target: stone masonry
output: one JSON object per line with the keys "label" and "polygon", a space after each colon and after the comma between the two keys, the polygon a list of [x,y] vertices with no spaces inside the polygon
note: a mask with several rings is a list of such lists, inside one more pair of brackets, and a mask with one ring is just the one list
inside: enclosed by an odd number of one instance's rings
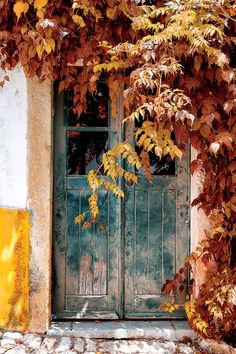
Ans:
{"label": "stone masonry", "polygon": [[0,346],[0,354],[27,354],[31,353],[38,354],[55,354],[59,353],[68,354],[82,353],[87,354],[97,354],[101,353],[114,354],[118,353],[123,354],[140,353],[153,354],[151,353],[162,354],[195,354],[195,349],[191,342],[187,343],[182,343],[171,341],[145,340],[134,340],[130,339],[124,340],[109,339],[111,340],[99,339],[78,338],[72,337],[57,337],[33,334],[28,334],[30,333],[23,334],[16,332],[7,332],[1,333]]}

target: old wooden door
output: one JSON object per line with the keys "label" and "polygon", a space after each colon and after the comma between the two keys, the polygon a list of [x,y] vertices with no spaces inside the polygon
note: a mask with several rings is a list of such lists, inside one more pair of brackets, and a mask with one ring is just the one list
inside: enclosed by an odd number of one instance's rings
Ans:
{"label": "old wooden door", "polygon": [[[139,175],[139,183],[132,187],[126,187],[126,195],[124,212],[125,224],[125,280],[124,284],[125,304],[124,312],[126,318],[151,318],[167,316],[160,305],[169,300],[161,291],[162,286],[167,280],[172,278],[176,271],[183,266],[183,262],[189,251],[189,214],[188,191],[188,176],[187,169],[188,153],[179,161],[173,161],[167,156],[160,161],[154,154],[150,154],[150,162],[153,178],[150,184],[141,171]],[[183,309],[173,313],[172,317],[183,317]],[[184,294],[175,299],[179,304],[184,302]],[[125,129],[129,134],[136,128],[129,126]]]}
{"label": "old wooden door", "polygon": [[[107,319],[130,318],[148,318],[166,316],[159,307],[166,298],[161,292],[161,287],[164,281],[172,276],[187,254],[189,246],[188,229],[188,194],[187,157],[179,164],[167,160],[159,161],[152,156],[153,183],[148,183],[141,171],[138,186],[125,186],[126,197],[124,202],[119,201],[106,191],[100,193],[99,202],[102,214],[101,223],[83,231],[80,225],[75,225],[74,220],[78,214],[88,209],[89,189],[87,183],[87,173],[100,165],[102,153],[115,143],[130,134],[131,127],[122,130],[121,124],[122,110],[121,100],[117,99],[117,117],[111,120],[107,88],[104,83],[100,83],[97,95],[93,98],[88,97],[88,110],[80,119],[79,124],[71,108],[71,96],[67,94],[67,99],[58,96],[55,108],[55,123],[54,144],[55,148],[54,171],[54,214],[53,293],[53,313],[55,318],[87,318],[91,319],[102,318]],[[183,314],[179,312],[173,316],[181,317]]]}

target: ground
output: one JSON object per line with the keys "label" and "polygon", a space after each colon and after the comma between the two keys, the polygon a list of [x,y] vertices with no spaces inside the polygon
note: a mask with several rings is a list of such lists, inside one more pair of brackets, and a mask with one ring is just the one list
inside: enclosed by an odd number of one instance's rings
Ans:
{"label": "ground", "polygon": [[173,341],[143,340],[119,340],[87,339],[68,337],[61,337],[45,336],[33,334],[23,334],[16,332],[7,332],[1,333],[0,348],[0,354],[6,353],[9,354],[26,354],[30,353],[41,354],[45,354],[62,353],[66,354],[85,353],[89,354],[96,353],[105,353],[109,354],[122,353],[126,354],[131,353],[145,353],[149,354],[153,353],[162,354],[191,354],[195,353],[194,346],[190,343],[177,343]]}

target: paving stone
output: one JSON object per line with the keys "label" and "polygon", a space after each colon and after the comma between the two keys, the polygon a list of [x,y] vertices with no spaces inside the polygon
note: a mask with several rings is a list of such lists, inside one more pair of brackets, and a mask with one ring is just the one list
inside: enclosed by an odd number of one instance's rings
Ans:
{"label": "paving stone", "polygon": [[9,332],[5,332],[2,337],[2,338],[6,338],[13,339],[13,340],[18,341],[22,339],[23,337],[24,336],[20,333],[18,332],[11,332],[7,331]]}
{"label": "paving stone", "polygon": [[59,343],[58,344],[57,348],[55,349],[55,353],[65,353],[65,352],[70,350],[72,346],[71,338],[69,337],[62,337]]}
{"label": "paving stone", "polygon": [[[174,343],[172,342],[164,342],[152,341],[148,342],[143,340],[144,341],[129,341],[129,353],[145,353],[166,354],[172,354],[176,353],[176,347]],[[119,347],[119,351],[122,352],[126,353],[126,348],[122,347]]]}
{"label": "paving stone", "polygon": [[54,352],[53,350],[49,350],[45,348],[42,348],[42,347],[38,349],[31,352],[31,354],[53,354]]}
{"label": "paving stone", "polygon": [[80,338],[76,338],[74,344],[74,348],[77,352],[82,353],[83,353],[84,349],[84,341]]}
{"label": "paving stone", "polygon": [[[179,343],[175,344],[173,340],[176,340],[175,335],[172,340],[159,340],[159,336],[154,338],[146,337],[145,332],[141,333],[141,328],[137,326],[138,336],[132,339],[128,339],[124,338],[128,333],[119,332],[117,336],[123,336],[124,339],[96,338],[81,338],[73,335],[75,334],[71,330],[71,336],[67,335],[60,337],[31,334],[28,333],[24,335],[17,332],[5,332],[0,340],[0,354],[60,354],[73,354],[77,353],[90,354],[102,353],[103,354],[132,354],[136,353],[141,354],[194,354],[194,344]],[[145,336],[141,338],[142,333]],[[231,354],[231,352],[226,353]]]}
{"label": "paving stone", "polygon": [[179,354],[194,354],[194,348],[184,344],[179,344],[178,351]]}
{"label": "paving stone", "polygon": [[85,338],[86,346],[86,350],[92,352],[96,352],[97,344],[94,340],[86,339]]}
{"label": "paving stone", "polygon": [[52,337],[45,337],[42,344],[49,350],[50,350],[56,347],[57,339]]}
{"label": "paving stone", "polygon": [[21,344],[22,345],[17,345],[16,347],[9,350],[8,349],[6,353],[9,354],[27,354],[31,352],[27,349],[25,345]]}
{"label": "paving stone", "polygon": [[96,350],[102,350],[102,352],[106,351],[110,353],[117,351],[119,347],[118,342],[119,341],[103,341],[98,344],[98,349]]}
{"label": "paving stone", "polygon": [[131,348],[128,343],[127,341],[119,341],[118,344],[118,353],[124,353],[128,354],[132,353]]}
{"label": "paving stone", "polygon": [[39,348],[40,348],[42,342],[42,338],[38,335],[32,334],[26,334],[23,339],[23,343],[29,348],[33,350],[35,350]]}
{"label": "paving stone", "polygon": [[3,338],[2,340],[1,338],[0,345],[0,346],[6,349],[10,349],[14,347],[16,344],[15,340],[8,338]]}

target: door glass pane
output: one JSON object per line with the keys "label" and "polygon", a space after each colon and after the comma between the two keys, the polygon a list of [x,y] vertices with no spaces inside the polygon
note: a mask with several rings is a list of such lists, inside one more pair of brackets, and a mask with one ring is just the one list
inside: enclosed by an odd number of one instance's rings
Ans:
{"label": "door glass pane", "polygon": [[[156,153],[150,152],[149,153],[150,165],[150,169],[153,176],[160,175],[175,176],[176,174],[176,164],[175,160],[171,159],[170,155],[167,155],[161,158],[161,159],[154,154]],[[142,176],[146,175],[145,174],[143,167],[141,170],[136,173],[141,176]],[[139,155],[140,153],[140,149],[136,146],[136,150]]]}
{"label": "door glass pane", "polygon": [[74,96],[72,91],[67,92],[66,97],[67,126],[86,127],[107,127],[109,123],[108,118],[109,114],[108,113],[108,100],[109,94],[107,85],[103,82],[98,82],[97,88],[97,92],[93,95],[87,93],[87,110],[79,116],[73,112],[73,98]]}
{"label": "door glass pane", "polygon": [[87,175],[91,169],[97,169],[101,165],[102,159],[102,154],[108,150],[108,132],[84,132],[76,131],[72,130],[67,132],[67,175]]}

